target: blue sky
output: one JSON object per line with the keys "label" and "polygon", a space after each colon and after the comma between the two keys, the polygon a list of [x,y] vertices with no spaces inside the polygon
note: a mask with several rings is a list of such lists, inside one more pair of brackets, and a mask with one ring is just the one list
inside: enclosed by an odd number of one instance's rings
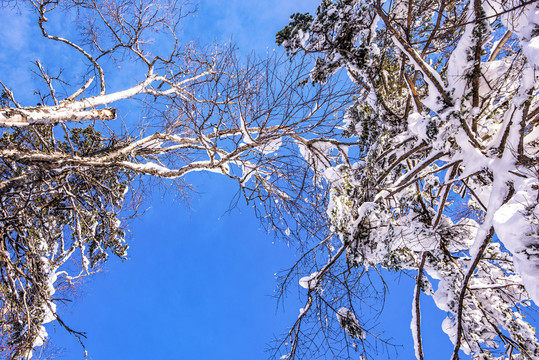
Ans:
{"label": "blue sky", "polygon": [[[264,232],[251,210],[242,204],[230,212],[226,212],[237,189],[233,183],[216,175],[197,173],[187,179],[195,185],[198,192],[188,206],[158,192],[154,193],[152,202],[146,204],[147,212],[131,224],[129,260],[124,262],[112,258],[99,273],[80,287],[75,302],[59,312],[72,328],[87,332],[86,347],[91,359],[265,359],[267,346],[273,338],[284,333],[297,317],[301,303],[296,300],[303,289],[291,293],[284,306],[277,309],[276,300],[271,297],[276,284],[275,273],[292,265],[297,257],[294,251]],[[242,53],[273,51],[275,33],[285,25],[293,12],[315,11],[318,1],[294,1],[200,0],[198,15],[185,22],[184,40],[199,40],[203,43],[234,41]],[[4,15],[0,24],[1,48],[12,49],[0,51],[0,74],[2,79],[14,79],[15,94],[30,91],[32,81],[26,66],[31,59],[57,49],[55,45],[28,41],[33,36],[30,19]],[[387,336],[394,338],[394,343],[405,345],[390,353],[400,359],[414,358],[410,331],[411,307],[413,285],[411,278],[387,275],[390,291],[386,308],[379,321]],[[424,316],[425,350],[427,360],[440,353],[450,354],[451,346],[439,328],[444,314],[428,310]],[[64,349],[61,359],[82,359],[82,350],[76,341],[56,324],[49,332],[55,345]],[[433,309],[430,300],[424,299],[423,306]],[[14,57],[24,66],[12,67]]]}
{"label": "blue sky", "polygon": [[[273,239],[263,231],[249,209],[240,208],[224,214],[236,189],[234,184],[216,176],[198,174],[191,179],[198,187],[201,193],[191,203],[191,209],[170,199],[163,199],[156,192],[151,207],[144,216],[133,222],[129,260],[125,262],[114,260],[107,264],[105,270],[80,288],[81,296],[70,310],[68,319],[72,325],[88,332],[87,347],[92,359],[147,359],[151,358],[170,359],[254,359],[265,358],[266,345],[275,335],[279,335],[296,316],[298,307],[292,300],[287,306],[288,312],[276,311],[276,302],[271,296],[275,286],[274,273],[290,264],[294,259],[293,254],[282,243],[272,244]],[[80,350],[72,339],[69,353],[78,354]],[[56,343],[71,340],[64,335]],[[59,335],[66,332],[59,330]]]}

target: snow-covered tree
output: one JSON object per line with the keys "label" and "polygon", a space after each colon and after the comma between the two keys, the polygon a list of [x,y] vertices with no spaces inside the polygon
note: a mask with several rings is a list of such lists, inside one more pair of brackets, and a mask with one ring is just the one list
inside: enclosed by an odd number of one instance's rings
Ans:
{"label": "snow-covered tree", "polygon": [[323,83],[346,73],[352,82],[361,86],[355,105],[349,108],[343,120],[348,134],[358,142],[348,151],[360,153],[361,161],[327,168],[324,173],[331,190],[327,214],[331,229],[338,237],[316,245],[299,265],[307,265],[312,275],[301,278],[300,285],[307,289],[307,301],[291,331],[278,349],[283,358],[322,356],[348,358],[352,348],[365,348],[374,337],[362,318],[361,307],[375,291],[367,277],[380,268],[416,273],[416,286],[412,294],[412,329],[417,358],[423,360],[420,294],[431,296],[439,309],[448,313],[442,325],[455,347],[451,359],[458,359],[463,352],[475,359],[539,359],[539,345],[535,331],[522,314],[529,308],[535,309],[539,298],[539,103],[538,99],[539,55],[539,9],[537,1],[509,0],[391,0],[322,0],[316,15],[293,14],[290,24],[277,34],[277,40],[292,56],[301,52],[316,54],[316,63],[310,73],[312,82]]}
{"label": "snow-covered tree", "polygon": [[[43,60],[35,60],[33,72],[41,82],[33,89],[34,95],[16,93],[17,84],[1,79],[0,125],[3,129],[0,138],[0,329],[2,336],[0,355],[13,359],[30,359],[34,349],[42,344],[47,335],[44,324],[55,320],[80,339],[83,335],[62,321],[56,309],[63,297],[53,295],[96,271],[111,254],[125,259],[127,252],[124,219],[136,213],[142,195],[152,187],[148,177],[163,179],[181,195],[190,188],[183,176],[194,171],[217,172],[237,181],[247,199],[271,207],[278,204],[289,212],[301,212],[300,204],[314,186],[306,179],[309,169],[300,155],[337,131],[331,119],[349,105],[348,85],[304,86],[298,84],[306,77],[304,63],[275,57],[239,59],[229,46],[206,47],[179,43],[180,21],[190,12],[187,6],[174,1],[34,0],[21,2],[4,1],[1,5],[18,7],[18,13],[33,17],[37,28],[50,49]],[[279,223],[283,231],[291,231]]]}

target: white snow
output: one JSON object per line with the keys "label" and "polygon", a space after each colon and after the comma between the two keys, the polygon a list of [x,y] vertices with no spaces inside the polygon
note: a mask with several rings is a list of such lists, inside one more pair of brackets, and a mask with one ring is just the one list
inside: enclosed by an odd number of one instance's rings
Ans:
{"label": "white snow", "polygon": [[299,281],[299,285],[304,288],[309,290],[314,289],[318,285],[318,281],[317,276],[318,276],[318,272],[314,272],[309,276],[302,277]]}
{"label": "white snow", "polygon": [[520,275],[524,284],[532,299],[539,305],[539,206],[530,207],[530,205],[535,203],[535,198],[537,194],[538,181],[534,179],[528,179],[523,181],[519,189],[516,189],[516,193],[511,200],[499,208],[494,215],[494,219],[493,224],[498,236],[508,250],[512,252],[516,270]]}
{"label": "white snow", "polygon": [[427,134],[429,119],[416,112],[409,115],[408,120],[408,127],[409,131],[419,139],[428,140]]}

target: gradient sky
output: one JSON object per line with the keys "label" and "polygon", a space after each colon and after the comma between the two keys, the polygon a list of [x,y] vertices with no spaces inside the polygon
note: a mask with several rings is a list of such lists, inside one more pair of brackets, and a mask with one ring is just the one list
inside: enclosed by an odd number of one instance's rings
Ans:
{"label": "gradient sky", "polygon": [[[303,289],[291,293],[283,309],[272,297],[276,272],[289,267],[295,262],[296,254],[282,242],[273,243],[272,235],[264,232],[251,210],[242,204],[227,214],[229,205],[237,189],[231,181],[214,174],[195,173],[187,178],[195,185],[198,192],[188,206],[174,201],[170,196],[156,192],[146,213],[131,223],[129,260],[124,262],[112,258],[102,270],[79,288],[75,303],[59,309],[64,321],[73,328],[87,333],[86,346],[90,358],[96,360],[137,359],[266,359],[269,341],[285,332],[298,316],[301,305],[297,300]],[[203,43],[234,41],[242,54],[247,54],[252,50],[262,53],[274,50],[274,34],[287,24],[290,13],[315,11],[318,1],[308,0],[295,1],[201,0],[196,16],[187,20],[184,27],[184,40],[199,40]],[[31,23],[28,17],[19,18],[5,14],[0,21],[0,74],[2,79],[17,79],[15,92],[30,91],[31,83],[26,67],[13,68],[12,64],[15,54],[19,64],[29,64],[30,59],[56,49],[54,45],[32,42]],[[390,290],[386,310],[378,321],[395,344],[402,344],[390,354],[400,359],[414,359],[410,327],[413,280],[405,276],[398,278],[388,275]],[[427,359],[437,358],[438,353],[451,354],[451,345],[439,327],[445,314],[427,310],[433,308],[432,302],[425,298],[422,304],[427,311],[424,317],[425,351]],[[61,359],[82,359],[82,351],[76,340],[57,325],[49,324],[49,333],[57,347],[63,348]]]}

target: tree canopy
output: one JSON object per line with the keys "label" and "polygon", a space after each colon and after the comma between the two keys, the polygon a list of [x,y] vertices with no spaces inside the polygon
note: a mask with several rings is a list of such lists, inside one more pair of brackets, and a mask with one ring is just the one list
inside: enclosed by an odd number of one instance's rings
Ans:
{"label": "tree canopy", "polygon": [[305,309],[289,335],[292,346],[282,350],[286,358],[302,357],[309,353],[309,340],[314,340],[330,358],[350,356],[337,345],[320,339],[334,337],[322,321],[318,320],[319,335],[304,339],[302,322],[316,322],[321,313],[333,315],[350,338],[350,345],[364,344],[369,335],[362,331],[360,303],[362,292],[361,278],[379,268],[417,273],[414,294],[412,327],[417,359],[423,359],[421,329],[420,294],[431,296],[437,307],[448,315],[441,326],[455,346],[451,359],[458,359],[462,351],[475,359],[536,359],[539,355],[539,349],[535,331],[524,315],[539,299],[538,215],[539,183],[537,168],[538,121],[539,29],[537,1],[442,0],[438,1],[337,1],[323,0],[315,15],[294,14],[288,26],[278,33],[276,39],[290,54],[309,53],[318,56],[310,74],[312,83],[325,83],[342,69],[362,89],[343,119],[349,135],[359,139],[356,147],[362,159],[351,166],[344,164],[326,170],[325,177],[332,188],[327,213],[331,228],[340,240],[324,266],[312,267],[312,274],[299,282],[308,290]]}
{"label": "tree canopy", "polygon": [[[539,216],[538,121],[539,9],[536,1],[466,0],[323,0],[315,15],[297,13],[275,39],[287,50],[289,59],[278,56],[239,58],[230,46],[204,46],[180,42],[181,20],[193,11],[189,5],[167,0],[121,1],[42,0],[25,2],[4,1],[0,4],[30,11],[43,40],[67,56],[34,61],[32,72],[42,81],[22,103],[12,84],[2,81],[0,103],[0,277],[0,355],[13,359],[29,359],[48,336],[43,325],[55,320],[81,340],[83,335],[62,321],[55,293],[98,270],[110,256],[127,257],[126,226],[155,184],[165,184],[181,195],[190,191],[184,175],[196,171],[216,172],[235,180],[242,194],[268,228],[294,245],[301,257],[279,280],[280,295],[299,285],[305,302],[295,323],[275,345],[272,354],[278,358],[374,358],[378,345],[385,342],[367,318],[380,308],[384,285],[381,269],[415,275],[415,289],[410,289],[411,327],[417,359],[423,359],[421,299],[430,298],[447,317],[441,325],[454,346],[452,360],[464,355],[476,359],[539,359],[539,342],[526,314],[536,309],[539,298]],[[74,76],[57,69],[63,65],[80,71]],[[110,81],[118,71],[125,75],[121,82]]]}

